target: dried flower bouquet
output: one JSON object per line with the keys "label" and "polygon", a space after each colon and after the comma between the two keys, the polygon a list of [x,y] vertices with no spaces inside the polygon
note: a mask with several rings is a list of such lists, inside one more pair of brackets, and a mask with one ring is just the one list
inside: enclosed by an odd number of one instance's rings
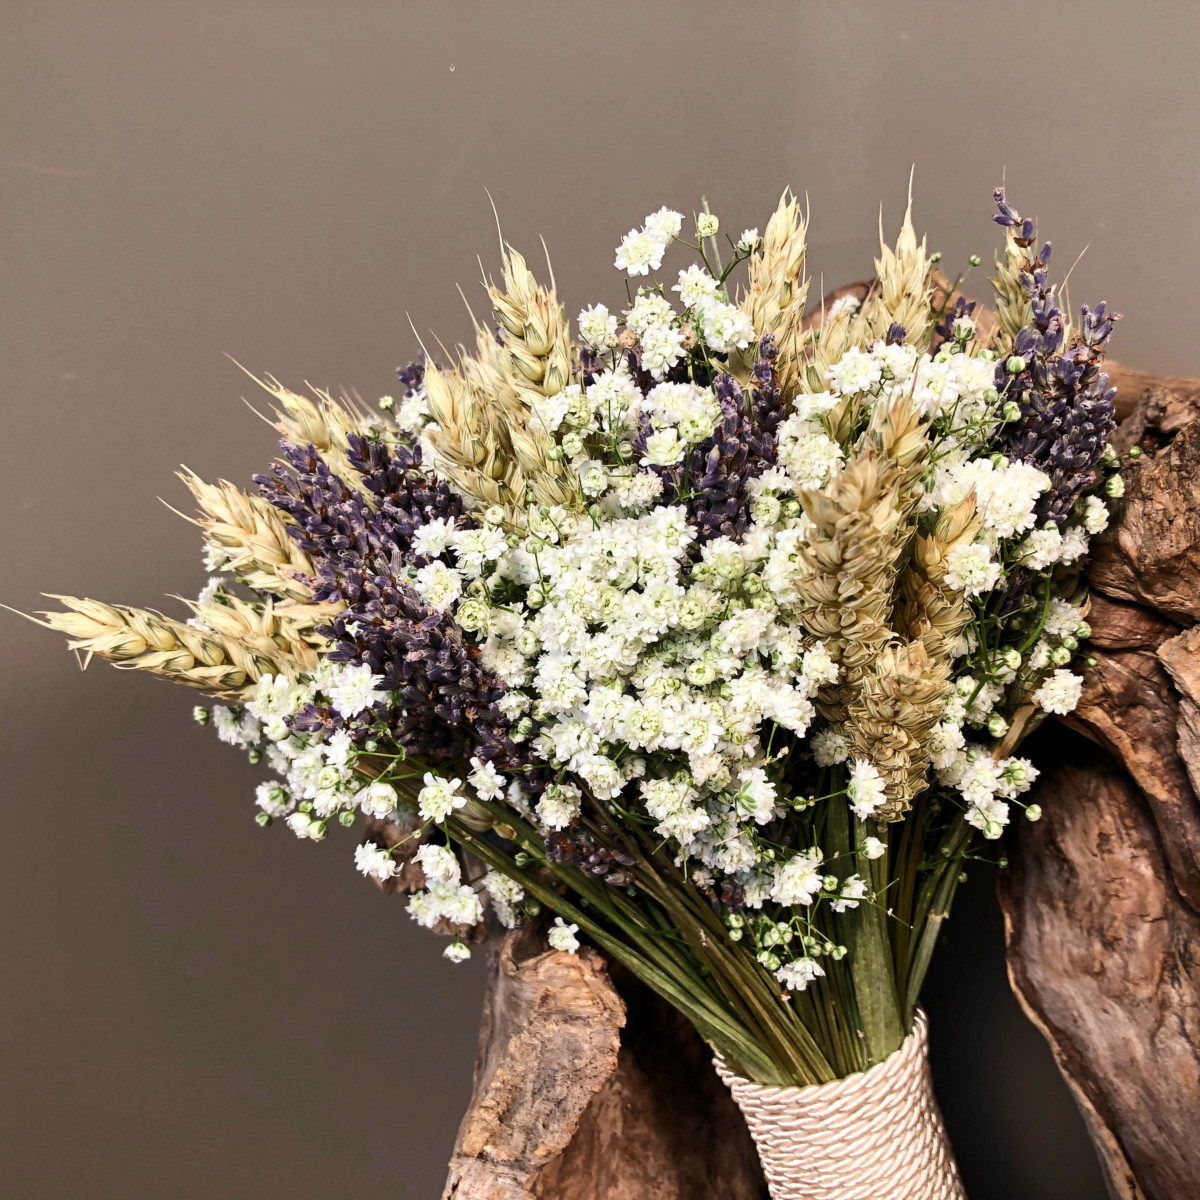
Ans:
{"label": "dried flower bouquet", "polygon": [[688,241],[682,215],[663,207],[622,240],[614,262],[630,279],[624,308],[585,307],[572,332],[559,299],[510,247],[488,294],[495,317],[453,361],[425,357],[399,372],[404,394],[372,411],[321,392],[307,399],[268,379],[281,456],[252,492],[188,475],[212,577],[186,620],[73,597],[42,618],[78,651],[186,683],[226,702],[195,713],[276,773],[257,789],[258,823],[280,821],[305,840],[372,818],[354,861],[381,881],[417,863],[425,883],[408,902],[414,920],[450,937],[447,958],[466,958],[488,905],[507,927],[542,914],[552,947],[573,952],[586,937],[686,1013],[729,1070],[759,1085],[823,1085],[883,1063],[906,1042],[934,945],[966,861],[1002,832],[1038,772],[1014,751],[1044,714],[1069,712],[1081,692],[1070,666],[1088,632],[1081,565],[1121,486],[1112,449],[1113,399],[1101,362],[1116,317],[1101,304],[1072,321],[1048,277],[1050,250],[997,190],[996,320],[982,318],[938,274],[907,213],[894,249],[883,244],[866,299],[838,301],[806,321],[806,217],[787,193],[764,229],[726,238],[705,206]]}

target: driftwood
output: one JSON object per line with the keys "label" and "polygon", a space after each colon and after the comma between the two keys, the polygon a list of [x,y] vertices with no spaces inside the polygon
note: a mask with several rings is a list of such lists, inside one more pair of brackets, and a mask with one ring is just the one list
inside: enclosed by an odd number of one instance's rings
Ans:
{"label": "driftwood", "polygon": [[743,1117],[711,1066],[711,1054],[684,1018],[617,966],[610,970],[597,952],[582,949],[577,956],[541,949],[534,929],[509,933],[494,954],[472,1102],[460,1126],[443,1200],[680,1200],[712,1194],[726,1200],[764,1200],[767,1188]]}
{"label": "driftwood", "polygon": [[[1012,868],[1001,879],[1012,987],[1050,1045],[1088,1123],[1112,1196],[1124,1200],[1165,1200],[1200,1194],[1200,833],[1200,381],[1151,376],[1110,364],[1110,375],[1120,389],[1118,448],[1142,447],[1144,455],[1124,471],[1128,493],[1113,527],[1093,547],[1090,667],[1081,704],[1054,736],[1053,753],[1041,753],[1043,820],[1022,825]],[[536,927],[491,939],[492,966],[472,1101],[459,1130],[443,1200],[681,1200],[697,1196],[765,1200],[765,1183],[744,1121],[712,1068],[709,1052],[685,1020],[635,980],[590,949],[573,956],[546,950]],[[411,861],[387,890],[406,892],[422,885],[420,867]],[[371,831],[391,843],[408,833],[379,823]],[[855,284],[828,297],[865,291]]]}
{"label": "driftwood", "polygon": [[1087,1120],[1113,1198],[1161,1200],[1200,1196],[1200,795],[1200,594],[1200,381],[1159,378],[1116,368],[1111,373],[1124,392],[1126,415],[1116,441],[1122,450],[1139,445],[1144,455],[1123,471],[1128,491],[1118,521],[1096,544],[1090,570],[1093,667],[1088,670],[1080,707],[1064,722],[1080,736],[1071,746],[1059,734],[1038,790],[1045,816],[1036,824],[1022,823],[1020,849],[999,888],[1007,927],[1010,980],[1030,1017],[1046,1036]]}

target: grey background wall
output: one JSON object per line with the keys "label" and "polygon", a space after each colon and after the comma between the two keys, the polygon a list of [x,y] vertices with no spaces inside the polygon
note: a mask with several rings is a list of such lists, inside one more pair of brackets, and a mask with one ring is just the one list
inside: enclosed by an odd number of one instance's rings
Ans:
{"label": "grey background wall", "polygon": [[[252,387],[223,354],[287,380],[386,393],[416,346],[405,315],[451,342],[469,330],[454,284],[478,298],[476,253],[497,260],[488,187],[512,242],[533,252],[545,234],[568,309],[625,295],[610,258],[618,237],[660,203],[691,211],[704,193],[730,229],[763,224],[784,184],[809,192],[812,267],[831,286],[867,273],[880,201],[893,229],[914,162],[918,221],[951,266],[994,247],[989,190],[1006,173],[1014,203],[1037,214],[1064,267],[1090,244],[1071,281],[1075,302],[1105,298],[1125,313],[1116,352],[1128,365],[1200,375],[1196,338],[1200,12],[1192,4],[704,3],[404,2],[6,3],[0,6],[0,434],[0,600],[30,610],[43,589],[151,605],[202,584],[197,538],[156,499],[185,502],[174,465],[243,482],[271,456],[272,432],[242,406]],[[443,964],[441,946],[352,871],[350,835],[316,846],[252,824],[250,791],[261,773],[189,721],[190,693],[98,665],[82,677],[55,637],[2,613],[0,697],[0,1194],[15,1199],[433,1197],[469,1087],[482,967]],[[1092,1200],[1102,1194],[1078,1116],[1043,1046],[1005,989],[1000,931],[986,870],[975,871],[934,983],[935,1069],[972,1196]]]}

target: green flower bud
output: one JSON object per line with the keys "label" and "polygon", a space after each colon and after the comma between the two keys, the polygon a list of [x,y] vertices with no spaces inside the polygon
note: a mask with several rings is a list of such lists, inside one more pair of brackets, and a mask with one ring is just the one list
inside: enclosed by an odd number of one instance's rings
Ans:
{"label": "green flower bud", "polygon": [[1028,820],[1032,822],[1038,821],[1042,815],[1042,809],[1040,805],[1036,804],[1030,804],[1025,810],[1025,815]]}
{"label": "green flower bud", "polygon": [[1136,459],[1142,456],[1143,452],[1141,447],[1135,445],[1129,449],[1128,454],[1131,459]]}
{"label": "green flower bud", "polygon": [[1070,634],[1062,636],[1061,644],[1064,648],[1073,652],[1078,648],[1078,639]]}
{"label": "green flower bud", "polygon": [[262,760],[263,755],[261,749],[257,747],[251,747],[248,752],[248,760],[253,765],[259,764]]}
{"label": "green flower bud", "polygon": [[202,726],[208,725],[211,715],[209,709],[203,706],[196,706],[193,710],[193,718],[195,722]]}
{"label": "green flower bud", "polygon": [[355,822],[355,812],[352,810],[345,810],[338,814],[338,821],[344,827],[348,828],[353,826]]}
{"label": "green flower bud", "polygon": [[1020,373],[1026,369],[1027,363],[1025,358],[1020,355],[1012,354],[1006,361],[1005,368],[1009,374],[1015,375]]}
{"label": "green flower bud", "polygon": [[260,812],[256,813],[254,819],[256,824],[264,828],[269,827],[272,823],[272,819],[270,815],[265,812]]}
{"label": "green flower bud", "polygon": [[1075,628],[1075,636],[1081,640],[1085,640],[1091,636],[1092,630],[1090,624],[1085,621],[1081,621]]}

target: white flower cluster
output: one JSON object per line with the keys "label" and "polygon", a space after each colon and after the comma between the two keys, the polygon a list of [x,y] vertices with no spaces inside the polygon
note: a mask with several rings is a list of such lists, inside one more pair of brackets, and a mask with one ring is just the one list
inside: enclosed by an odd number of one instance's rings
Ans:
{"label": "white flower cluster", "polygon": [[[660,380],[682,358],[687,346],[701,340],[709,350],[721,354],[746,349],[756,337],[749,319],[730,299],[721,281],[698,263],[678,271],[677,282],[669,289],[678,295],[683,312],[677,313],[661,287],[639,291],[633,305],[624,314],[624,325],[638,341],[643,368]],[[632,276],[645,276],[660,270],[667,246],[680,235],[682,215],[665,207],[647,217],[643,228],[630,231],[616,250],[615,265]],[[580,311],[577,324],[581,341],[596,351],[610,350],[618,344],[618,320],[604,305],[595,305]],[[706,213],[697,217],[697,237],[714,238],[719,225],[716,217]],[[745,230],[735,249],[742,257],[751,254],[759,242],[756,230]]]}

